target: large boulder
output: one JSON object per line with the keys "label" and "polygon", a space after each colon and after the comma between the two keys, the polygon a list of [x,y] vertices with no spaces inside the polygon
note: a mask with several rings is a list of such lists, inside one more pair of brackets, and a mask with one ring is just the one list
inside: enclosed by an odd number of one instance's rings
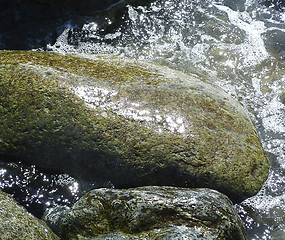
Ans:
{"label": "large boulder", "polygon": [[243,224],[231,202],[226,196],[216,191],[208,189],[188,189],[168,187],[140,187],[142,188],[124,190],[106,189],[99,189],[93,190],[82,197],[72,208],[66,215],[61,226],[61,235],[62,240],[69,239],[140,239],[202,239],[245,240],[247,237]]}
{"label": "large boulder", "polygon": [[237,201],[256,194],[267,177],[269,166],[252,123],[239,103],[221,90],[203,82],[193,75],[189,75],[161,66],[146,62],[107,56],[95,56],[83,57],[44,52],[2,51],[0,55],[0,155],[30,163],[38,166],[68,173],[82,180],[92,181],[96,187],[103,186],[110,182],[119,188],[149,185],[164,185],[194,187],[209,187],[227,194],[232,200]]}
{"label": "large boulder", "polygon": [[27,210],[17,204],[13,198],[9,195],[0,191],[0,232],[1,240],[12,240],[10,239],[19,240],[60,240],[47,226],[44,222],[31,215]]}

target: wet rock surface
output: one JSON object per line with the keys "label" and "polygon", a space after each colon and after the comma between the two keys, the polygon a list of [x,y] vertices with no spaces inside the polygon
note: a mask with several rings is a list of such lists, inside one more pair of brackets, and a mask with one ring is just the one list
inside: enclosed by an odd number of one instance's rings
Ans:
{"label": "wet rock surface", "polygon": [[44,222],[31,215],[27,210],[17,204],[10,195],[7,194],[0,191],[0,203],[1,201],[0,210],[0,230],[1,240],[8,240],[12,239],[17,240],[57,240],[59,239],[47,226]]}
{"label": "wet rock surface", "polygon": [[53,206],[47,209],[46,210],[43,215],[41,219],[43,220],[54,233],[58,235],[60,234],[60,228],[61,224],[67,213],[70,209],[71,208],[67,206],[63,206],[57,205],[55,206]]}
{"label": "wet rock surface", "polygon": [[224,195],[216,191],[208,189],[187,189],[171,187],[156,187],[143,187],[125,190],[109,189],[98,189],[90,191],[79,200],[66,215],[61,226],[61,235],[62,239],[210,239],[232,239],[236,240],[243,239],[247,239],[244,227],[231,201]]}
{"label": "wet rock surface", "polygon": [[275,55],[277,55],[281,60],[285,60],[285,44],[284,42],[285,34],[283,31],[274,29],[275,30],[267,31],[266,32],[263,36],[264,36],[266,46],[268,51]]}
{"label": "wet rock surface", "polygon": [[106,186],[109,182],[116,187],[131,187],[149,185],[164,185],[194,187],[209,187],[225,193],[234,201],[239,201],[256,193],[267,178],[269,166],[249,117],[238,103],[222,91],[202,82],[195,75],[189,75],[150,63],[108,56],[88,56],[94,59],[43,52],[33,52],[3,51],[0,56],[0,100],[1,125],[0,136],[0,154],[14,157],[30,164],[67,173],[81,180],[92,182],[95,187]]}

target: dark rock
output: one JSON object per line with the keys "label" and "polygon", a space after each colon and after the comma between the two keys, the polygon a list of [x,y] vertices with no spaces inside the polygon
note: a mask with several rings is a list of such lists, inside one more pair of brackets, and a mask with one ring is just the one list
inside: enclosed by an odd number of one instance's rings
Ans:
{"label": "dark rock", "polygon": [[93,190],[82,197],[72,208],[65,217],[61,226],[61,238],[64,239],[208,239],[239,240],[247,238],[243,224],[231,202],[226,196],[216,191],[208,189],[189,189],[166,187],[142,187],[140,188],[124,190],[106,189],[99,189]]}
{"label": "dark rock", "polygon": [[38,166],[68,173],[82,180],[91,181],[97,186],[105,186],[110,182],[116,187],[131,187],[149,185],[164,185],[194,187],[209,187],[225,193],[234,201],[239,201],[257,193],[267,177],[269,166],[251,121],[238,102],[222,91],[201,81],[195,75],[188,75],[152,63],[109,56],[88,56],[94,59],[43,52],[21,52],[5,51],[0,53],[0,155],[7,155]]}
{"label": "dark rock", "polygon": [[62,206],[58,205],[47,209],[46,210],[42,217],[42,219],[49,227],[52,231],[58,235],[59,235],[60,229],[60,227],[65,216],[70,209],[68,206]]}
{"label": "dark rock", "polygon": [[268,51],[275,55],[277,55],[281,60],[285,60],[285,41],[284,43],[285,36],[285,32],[282,31],[277,29],[273,29],[275,30],[269,30],[267,31],[263,34],[265,45]]}

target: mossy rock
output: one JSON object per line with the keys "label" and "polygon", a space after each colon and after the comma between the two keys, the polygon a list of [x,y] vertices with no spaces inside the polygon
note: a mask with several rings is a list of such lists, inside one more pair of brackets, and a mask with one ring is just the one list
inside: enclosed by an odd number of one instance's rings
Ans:
{"label": "mossy rock", "polygon": [[84,57],[44,52],[14,51],[1,51],[0,56],[0,155],[7,156],[45,168],[66,172],[82,180],[92,181],[95,186],[105,186],[109,181],[117,187],[131,187],[147,185],[165,185],[191,187],[209,187],[225,193],[234,201],[240,201],[257,193],[268,176],[269,166],[254,128],[248,116],[239,103],[219,89],[203,82],[193,75],[189,75],[151,63],[109,56],[92,56]]}
{"label": "mossy rock", "polygon": [[17,204],[13,198],[9,195],[0,191],[0,203],[1,201],[0,210],[0,230],[1,240],[12,240],[10,239],[19,240],[60,240],[47,226],[44,222],[31,215],[27,210]]}
{"label": "mossy rock", "polygon": [[244,240],[248,239],[243,224],[232,203],[226,196],[216,191],[208,189],[190,189],[171,187],[156,187],[152,186],[125,190],[107,189],[97,189],[87,193],[78,201],[66,215],[62,222],[60,235],[63,240],[92,239],[126,239],[130,240],[141,239],[145,240],[152,239],[177,239],[238,240]]}

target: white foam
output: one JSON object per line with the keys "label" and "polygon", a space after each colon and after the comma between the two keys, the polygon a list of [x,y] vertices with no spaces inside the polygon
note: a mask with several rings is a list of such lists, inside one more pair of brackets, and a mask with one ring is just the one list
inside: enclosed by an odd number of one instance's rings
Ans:
{"label": "white foam", "polygon": [[235,11],[226,6],[220,5],[213,5],[220,10],[226,12],[231,23],[232,24],[242,30],[246,33],[247,37],[246,41],[238,46],[234,47],[238,50],[238,52],[242,57],[243,65],[247,67],[256,65],[267,59],[269,55],[265,47],[264,42],[261,36],[266,30],[266,28],[263,21],[257,21],[253,20],[247,12],[241,12]]}

